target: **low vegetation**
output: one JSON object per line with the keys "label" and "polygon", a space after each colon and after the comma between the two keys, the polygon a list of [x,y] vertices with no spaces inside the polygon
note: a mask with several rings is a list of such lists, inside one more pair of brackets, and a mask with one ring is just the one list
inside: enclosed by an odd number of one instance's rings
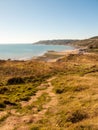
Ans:
{"label": "low vegetation", "polygon": [[[77,66],[72,69],[73,68],[69,68],[72,70],[67,73],[66,72],[58,75],[57,78],[52,81],[52,84],[54,87],[53,91],[58,95],[59,100],[58,109],[56,115],[56,121],[58,128],[72,130],[97,130],[98,128],[98,127],[96,124],[98,120],[98,114],[96,110],[98,109],[98,102],[97,104],[98,97],[97,93],[98,87],[98,80],[97,82],[98,76],[98,64],[96,60],[95,64],[92,59],[90,61],[90,59],[84,56],[87,63],[85,64],[81,61],[84,59],[80,59],[80,61]],[[73,62],[73,58],[69,60],[71,61],[69,62]],[[61,60],[64,61],[62,60],[66,60],[66,58]],[[49,115],[50,117],[50,112]],[[87,60],[89,59],[89,61]],[[76,59],[76,56],[75,57]],[[76,60],[77,62],[77,59]],[[55,118],[55,115],[54,116]]]}
{"label": "low vegetation", "polygon": [[8,105],[15,106],[19,106],[20,103],[18,102],[23,101],[28,101],[30,98],[30,96],[35,94],[37,90],[37,86],[38,86],[43,82],[50,76],[49,74],[51,71],[50,66],[45,64],[41,62],[40,63],[31,61],[31,62],[26,61],[28,62],[11,61],[5,61],[4,63],[3,61],[1,65],[0,63],[0,77],[1,75],[0,82],[1,82],[0,89],[0,108],[1,110],[5,108]]}
{"label": "low vegetation", "polygon": [[[71,54],[67,55],[61,59],[53,63],[41,62],[35,60],[31,61],[0,61],[0,129],[5,128],[10,120],[12,126],[8,125],[9,129],[10,130],[22,128],[24,126],[28,130],[66,130],[98,130],[98,93],[97,95],[98,89],[98,54],[96,53],[94,54]],[[52,85],[53,89],[51,94],[49,96],[48,89]],[[39,92],[44,92],[39,95],[35,95]],[[48,105],[52,100],[52,104]],[[15,125],[15,121],[19,121]],[[30,101],[32,96],[32,103]],[[1,114],[5,112],[7,114]],[[56,97],[57,101],[54,100]],[[57,104],[54,103],[57,102]],[[34,101],[33,99],[34,96]]]}

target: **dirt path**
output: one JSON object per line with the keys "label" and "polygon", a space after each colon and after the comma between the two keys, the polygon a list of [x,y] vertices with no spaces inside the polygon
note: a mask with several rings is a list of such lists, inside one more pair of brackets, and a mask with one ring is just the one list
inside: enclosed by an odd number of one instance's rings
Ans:
{"label": "dirt path", "polygon": [[43,106],[43,110],[39,112],[38,113],[33,115],[35,118],[34,122],[38,121],[39,119],[43,118],[44,115],[47,110],[51,107],[56,106],[58,102],[56,94],[52,91],[53,89],[53,87],[51,83],[51,80],[55,79],[53,78],[52,78],[48,80],[48,83],[49,87],[45,90],[46,94],[47,92],[51,98],[51,101]]}
{"label": "dirt path", "polygon": [[43,93],[48,93],[51,99],[49,102],[44,105],[43,104],[43,109],[37,113],[36,114],[28,115],[20,116],[22,115],[17,115],[17,112],[15,115],[15,111],[11,113],[11,114],[5,121],[4,120],[0,126],[0,130],[12,130],[16,128],[18,129],[16,130],[30,130],[28,124],[29,123],[35,123],[39,120],[43,118],[46,111],[51,107],[53,107],[57,105],[58,101],[55,93],[53,93],[53,87],[51,83],[51,80],[55,79],[54,78],[54,77],[48,80],[47,81],[48,84],[46,89],[44,90],[39,90],[36,94],[36,95],[31,97],[31,99],[27,102],[21,102],[22,107],[28,106],[38,99]]}

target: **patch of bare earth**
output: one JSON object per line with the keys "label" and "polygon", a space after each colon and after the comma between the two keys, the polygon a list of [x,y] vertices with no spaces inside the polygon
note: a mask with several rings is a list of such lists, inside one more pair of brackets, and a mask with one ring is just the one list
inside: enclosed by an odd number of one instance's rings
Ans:
{"label": "patch of bare earth", "polygon": [[43,109],[35,114],[27,115],[29,114],[24,115],[20,115],[14,112],[16,111],[12,110],[10,111],[12,112],[0,125],[0,130],[11,130],[15,129],[20,130],[30,130],[29,125],[29,123],[35,123],[44,117],[45,114],[48,109],[57,105],[58,101],[55,93],[53,93],[53,86],[51,84],[51,80],[54,78],[50,78],[52,79],[47,80],[48,84],[46,89],[44,90],[39,90],[36,94],[36,95],[31,97],[31,99],[27,102],[21,102],[22,107],[28,106],[32,104],[35,100],[36,102],[38,98],[44,93],[48,93],[51,99],[49,102],[44,105],[43,104]]}

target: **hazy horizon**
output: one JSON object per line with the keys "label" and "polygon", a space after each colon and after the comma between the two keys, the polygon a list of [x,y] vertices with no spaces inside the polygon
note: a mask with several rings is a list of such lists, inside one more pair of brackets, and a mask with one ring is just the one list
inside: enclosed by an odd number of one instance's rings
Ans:
{"label": "hazy horizon", "polygon": [[75,39],[77,38],[74,38],[70,39],[72,38],[69,39],[65,38],[67,39],[62,38],[64,39],[58,38],[60,39],[54,39],[56,38],[52,39],[40,39],[33,42],[10,42],[0,43],[1,44],[33,44],[37,42],[43,41],[47,41],[50,40],[48,41],[57,40],[83,40],[88,39],[94,37],[95,37],[95,35],[90,37],[84,38],[79,38]]}
{"label": "hazy horizon", "polygon": [[13,43],[32,43],[36,42],[40,40],[44,40],[63,39],[86,39],[98,35],[98,1],[96,0],[68,0],[0,0],[0,44]]}

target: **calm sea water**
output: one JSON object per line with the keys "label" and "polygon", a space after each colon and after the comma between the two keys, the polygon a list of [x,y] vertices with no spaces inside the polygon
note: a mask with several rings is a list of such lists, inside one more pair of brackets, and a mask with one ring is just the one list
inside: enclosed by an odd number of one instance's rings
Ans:
{"label": "calm sea water", "polygon": [[30,59],[35,56],[39,56],[44,54],[46,52],[50,50],[58,51],[69,50],[73,50],[74,48],[70,46],[58,45],[45,45],[39,44],[37,45],[33,44],[35,45],[29,44],[0,44],[0,59],[5,59],[5,60],[9,59],[16,60],[23,60]]}

